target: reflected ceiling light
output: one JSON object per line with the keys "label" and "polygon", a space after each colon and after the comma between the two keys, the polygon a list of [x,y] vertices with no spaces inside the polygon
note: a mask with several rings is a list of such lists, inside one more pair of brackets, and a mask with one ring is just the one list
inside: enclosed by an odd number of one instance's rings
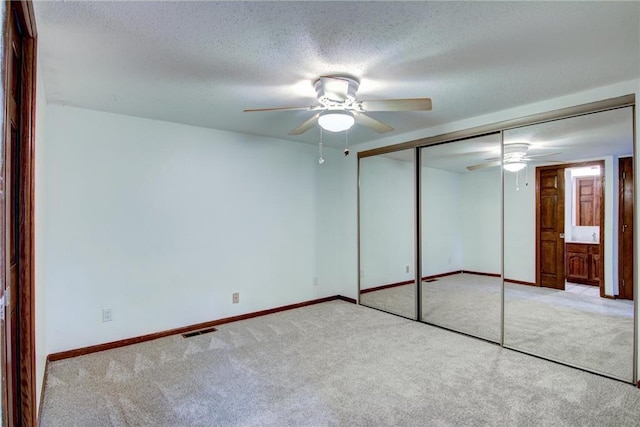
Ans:
{"label": "reflected ceiling light", "polygon": [[523,169],[526,165],[524,162],[512,162],[508,163],[505,163],[503,167],[504,167],[504,169],[510,172],[517,172]]}
{"label": "reflected ceiling light", "polygon": [[351,128],[354,124],[355,120],[352,114],[346,111],[334,110],[332,111],[330,110],[320,115],[318,119],[318,124],[323,129],[327,131],[334,132],[338,132],[345,131]]}

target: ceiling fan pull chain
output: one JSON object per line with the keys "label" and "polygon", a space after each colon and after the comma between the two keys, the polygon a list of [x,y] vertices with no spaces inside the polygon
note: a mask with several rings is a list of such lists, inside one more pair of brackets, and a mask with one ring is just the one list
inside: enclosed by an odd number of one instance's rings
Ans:
{"label": "ceiling fan pull chain", "polygon": [[349,152],[348,143],[348,130],[345,130],[345,144],[344,155],[347,156],[348,156],[350,151]]}
{"label": "ceiling fan pull chain", "polygon": [[324,162],[323,153],[323,132],[321,127],[320,129],[320,133],[319,152],[319,157],[318,162],[321,166]]}
{"label": "ceiling fan pull chain", "polygon": [[521,172],[517,171],[516,174],[516,191],[519,191],[519,173]]}

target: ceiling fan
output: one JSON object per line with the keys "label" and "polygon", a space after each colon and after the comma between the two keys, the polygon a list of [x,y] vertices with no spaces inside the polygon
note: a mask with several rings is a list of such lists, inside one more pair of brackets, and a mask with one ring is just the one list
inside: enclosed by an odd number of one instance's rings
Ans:
{"label": "ceiling fan", "polygon": [[472,171],[495,167],[503,165],[504,169],[511,172],[517,172],[525,167],[527,162],[534,161],[541,158],[553,156],[560,154],[559,152],[533,155],[526,155],[531,145],[528,143],[522,142],[505,144],[503,148],[503,163],[499,157],[489,158],[488,157],[487,162],[473,165],[467,166],[467,170]]}
{"label": "ceiling fan", "polygon": [[349,129],[356,123],[373,130],[378,133],[385,133],[395,129],[369,116],[364,112],[391,111],[428,111],[432,109],[431,98],[396,99],[361,101],[356,100],[356,95],[359,85],[358,81],[350,77],[330,76],[322,76],[314,82],[314,87],[317,94],[317,105],[297,107],[286,107],[251,109],[245,109],[244,112],[286,111],[297,110],[317,111],[314,115],[289,132],[289,135],[300,135],[311,129],[317,123],[322,129],[333,132],[340,132]]}

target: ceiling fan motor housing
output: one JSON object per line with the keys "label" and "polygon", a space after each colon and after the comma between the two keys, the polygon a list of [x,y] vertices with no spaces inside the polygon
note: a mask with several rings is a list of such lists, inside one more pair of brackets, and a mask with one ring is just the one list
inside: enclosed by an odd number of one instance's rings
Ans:
{"label": "ceiling fan motor housing", "polygon": [[504,163],[520,162],[525,156],[527,152],[529,147],[529,143],[513,143],[509,144],[504,144]]}
{"label": "ceiling fan motor housing", "polygon": [[317,94],[318,102],[322,105],[329,108],[341,109],[351,104],[355,101],[356,94],[359,87],[359,82],[354,79],[346,77],[339,77],[331,76],[329,77],[321,77],[314,83],[314,87]]}

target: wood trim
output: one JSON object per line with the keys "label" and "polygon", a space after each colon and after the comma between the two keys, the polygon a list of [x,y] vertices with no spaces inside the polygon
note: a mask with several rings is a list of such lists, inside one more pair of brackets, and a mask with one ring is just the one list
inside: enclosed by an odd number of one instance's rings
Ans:
{"label": "wood trim", "polygon": [[[497,273],[490,273],[473,271],[465,270],[458,270],[434,275],[422,277],[422,281],[425,281],[448,276],[465,273],[466,274],[494,277],[501,277],[501,274]],[[361,294],[378,291],[385,289],[411,284],[416,282],[413,280],[408,280],[406,281],[393,283],[374,287],[361,290],[360,293]]]}
{"label": "wood trim", "polygon": [[425,281],[439,278],[454,275],[463,273],[463,271],[461,270],[458,270],[454,271],[443,273],[427,276],[422,277],[422,281]]}
{"label": "wood trim", "polygon": [[341,295],[337,295],[335,299],[343,301],[354,304],[358,304],[357,303],[356,299],[348,297]]}
{"label": "wood trim", "polygon": [[278,307],[215,320],[158,332],[106,343],[50,354],[47,357],[47,362],[51,362],[108,350],[148,341],[173,335],[185,333],[224,324],[248,319],[313,305],[330,301],[339,300],[345,301],[351,303],[355,303],[354,299],[335,294],[334,296],[326,297]]}
{"label": "wood trim", "polygon": [[501,277],[501,274],[499,273],[493,273],[481,272],[475,271],[463,270],[460,272],[467,274],[483,276],[494,277]]}
{"label": "wood trim", "polygon": [[504,281],[504,282],[516,284],[523,285],[538,287],[538,286],[536,283],[523,281],[505,278]]}
{"label": "wood trim", "polygon": [[[540,261],[540,168],[536,167],[535,170],[535,188],[534,186],[535,194],[535,240],[535,274],[536,286],[540,286],[541,282]],[[503,192],[504,194],[504,187]]]}
{"label": "wood trim", "polygon": [[402,286],[415,283],[415,280],[408,280],[406,281],[393,283],[374,287],[373,288],[361,289],[359,294],[363,294],[367,293],[395,287]]}
{"label": "wood trim", "polygon": [[[12,377],[15,370],[9,356],[12,350],[8,332],[11,328],[7,314],[5,312],[5,318],[2,322],[3,329],[1,338],[3,341],[1,347],[4,352],[1,356],[2,364],[2,407],[0,418],[0,424],[4,425],[15,424],[14,419],[17,409],[13,403],[13,396],[16,392],[12,386]],[[0,3],[2,34],[2,44],[0,52],[3,52],[0,81],[0,89],[1,93],[7,94],[8,82],[8,73],[9,37],[9,14],[10,5],[8,0]],[[6,216],[7,205],[5,197],[0,197],[0,221],[3,225],[0,229],[0,272],[4,284],[0,284],[0,294],[6,297],[5,288],[9,274],[6,245],[7,237]],[[2,110],[0,114],[1,123],[0,127],[2,142],[2,148],[0,156],[0,177],[6,177],[6,166],[7,150],[5,139],[7,132],[8,115],[7,100],[5,95],[2,99]],[[5,178],[0,183],[0,190],[4,196],[7,191]]]}
{"label": "wood trim", "polygon": [[22,12],[23,28],[26,30],[28,37],[33,39],[37,38],[37,31],[34,11],[33,4],[31,0],[20,0],[19,8],[21,8]]}
{"label": "wood trim", "polygon": [[[21,277],[19,294],[20,308],[18,315],[20,331],[19,341],[20,349],[21,413],[22,425],[35,425],[37,408],[36,407],[35,351],[35,284],[34,279],[35,271],[34,210],[35,185],[34,178],[35,131],[36,81],[36,40],[32,38],[27,38],[24,44],[25,64],[29,64],[26,73],[28,77],[25,90],[29,92],[28,99],[23,101],[23,132],[22,149],[20,161],[22,189],[22,197],[20,201],[20,214],[19,238],[21,243],[19,254],[19,265]],[[31,5],[31,1],[25,4]]]}
{"label": "wood trim", "polygon": [[[622,295],[623,299],[628,299],[628,293],[621,292],[621,286],[625,279],[625,266],[631,265],[630,277],[629,278],[632,286],[631,299],[633,299],[633,289],[635,288],[633,271],[635,262],[633,242],[635,231],[635,173],[634,160],[632,156],[629,157],[618,157],[618,196],[617,200],[618,204],[618,228],[617,232],[618,240],[618,295]],[[630,188],[630,202],[631,214],[628,223],[625,219],[625,211],[623,207],[626,198],[625,188]],[[625,250],[625,237],[624,226],[625,222],[629,228],[629,239],[631,239],[631,251]],[[632,184],[628,187],[626,186],[627,180],[627,175],[623,180],[622,173],[630,172],[631,177],[628,177]]]}
{"label": "wood trim", "polygon": [[[8,150],[7,143],[9,133],[8,106],[8,75],[9,53],[12,49],[7,49],[11,29],[10,21],[15,16],[23,32],[20,36],[22,45],[21,92],[20,128],[19,155],[14,166],[18,171],[19,189],[17,193],[17,215],[18,227],[17,238],[18,250],[17,254],[18,280],[14,294],[11,298],[17,305],[16,313],[17,333],[15,344],[17,355],[15,360],[7,360],[5,389],[7,396],[16,396],[7,401],[4,410],[9,425],[34,426],[36,422],[35,360],[34,247],[34,157],[35,135],[37,44],[33,3],[29,0],[21,0],[12,2],[3,2],[2,17],[3,46],[5,54],[2,59],[2,88],[4,95],[2,102],[2,138],[4,147],[2,151],[2,164],[6,164]],[[8,265],[6,220],[3,218],[2,242],[0,253],[5,283],[10,272]],[[8,204],[3,200],[0,206],[3,212],[7,212]],[[7,195],[7,190],[2,183],[0,190]],[[4,167],[3,174],[8,173]]]}
{"label": "wood trim", "polygon": [[601,298],[614,299],[619,299],[615,296],[614,296],[603,294],[605,295],[600,295]]}
{"label": "wood trim", "polygon": [[368,150],[363,151],[358,153],[358,158],[368,157],[413,148],[476,137],[515,128],[592,113],[630,106],[635,104],[635,94],[627,95],[570,107],[545,112],[503,121],[495,123],[452,132]]}

